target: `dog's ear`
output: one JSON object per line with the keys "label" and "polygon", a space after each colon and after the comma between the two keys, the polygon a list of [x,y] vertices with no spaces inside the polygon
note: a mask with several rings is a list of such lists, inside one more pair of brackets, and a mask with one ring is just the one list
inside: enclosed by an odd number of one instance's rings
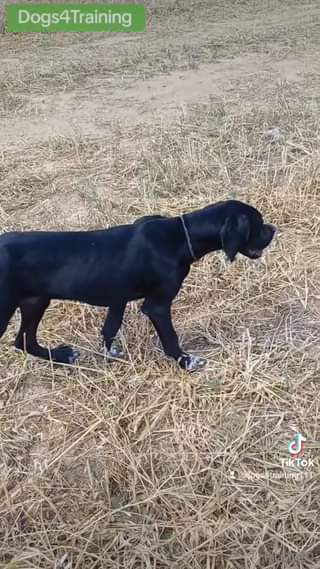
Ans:
{"label": "dog's ear", "polygon": [[250,228],[249,221],[246,215],[242,214],[238,216],[227,217],[226,221],[221,229],[220,233],[222,248],[225,253],[230,261],[232,263],[237,254],[243,245],[245,245],[249,238],[250,234]]}

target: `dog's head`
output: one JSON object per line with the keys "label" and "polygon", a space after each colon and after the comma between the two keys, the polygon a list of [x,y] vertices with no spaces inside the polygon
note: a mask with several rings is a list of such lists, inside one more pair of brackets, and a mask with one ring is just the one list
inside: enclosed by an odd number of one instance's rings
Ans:
{"label": "dog's head", "polygon": [[239,253],[251,259],[257,259],[262,256],[263,251],[271,242],[275,233],[276,229],[273,225],[264,223],[262,216],[258,210],[244,203],[235,201],[225,202],[226,212],[225,220],[220,232],[221,242],[222,248],[231,262],[235,259],[236,255]]}

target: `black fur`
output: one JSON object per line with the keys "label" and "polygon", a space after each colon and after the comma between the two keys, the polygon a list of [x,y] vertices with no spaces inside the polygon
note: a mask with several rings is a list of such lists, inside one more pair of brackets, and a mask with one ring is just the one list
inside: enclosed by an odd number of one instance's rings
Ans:
{"label": "black fur", "polygon": [[[0,337],[3,335],[12,316],[18,307],[21,312],[21,326],[14,345],[35,356],[63,363],[73,363],[79,354],[69,346],[47,349],[39,345],[36,338],[38,325],[51,299],[74,300],[110,308],[101,332],[108,351],[121,325],[126,304],[130,301],[144,299],[142,310],[150,319],[156,328],[166,354],[176,360],[185,370],[190,368],[190,356],[182,351],[171,318],[171,304],[189,271],[192,258],[180,217],[146,216],[133,223],[104,230],[84,232],[19,232],[3,234],[0,238]],[[275,230],[273,226],[264,223],[261,214],[251,206],[237,201],[225,201],[184,215],[184,221],[197,259],[213,251],[223,249],[231,263],[239,252],[250,258],[257,258],[272,240]]]}

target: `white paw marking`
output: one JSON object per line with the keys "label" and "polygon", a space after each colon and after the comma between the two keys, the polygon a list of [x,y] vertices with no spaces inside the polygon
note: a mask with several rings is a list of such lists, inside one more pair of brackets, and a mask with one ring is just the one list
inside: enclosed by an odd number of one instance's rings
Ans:
{"label": "white paw marking", "polygon": [[186,353],[183,353],[183,354],[178,360],[179,365],[182,360],[183,362],[183,368],[186,370],[191,372],[199,370],[203,368],[206,364],[206,359],[199,356],[194,355]]}
{"label": "white paw marking", "polygon": [[75,364],[79,361],[80,357],[80,351],[76,349],[72,349],[72,353],[69,357],[69,363],[71,364]]}
{"label": "white paw marking", "polygon": [[200,369],[205,366],[206,362],[206,360],[205,359],[198,356],[190,355],[188,360],[186,369],[189,371],[193,371],[199,369]]}
{"label": "white paw marking", "polygon": [[113,343],[111,346],[110,350],[107,350],[104,346],[104,352],[105,358],[109,359],[116,358],[122,358],[124,355],[124,353],[120,345],[116,343]]}

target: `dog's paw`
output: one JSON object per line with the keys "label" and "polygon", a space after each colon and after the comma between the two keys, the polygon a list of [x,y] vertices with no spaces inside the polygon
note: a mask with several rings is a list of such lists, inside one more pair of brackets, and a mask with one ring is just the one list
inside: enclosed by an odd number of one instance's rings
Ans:
{"label": "dog's paw", "polygon": [[72,365],[76,364],[79,360],[80,356],[80,351],[67,345],[61,345],[51,351],[51,357],[52,361],[59,363]]}
{"label": "dog's paw", "polygon": [[110,349],[108,351],[106,348],[104,349],[105,357],[108,359],[118,358],[119,359],[123,358],[124,354],[124,353],[121,347],[117,342],[113,342]]}
{"label": "dog's paw", "polygon": [[183,354],[179,357],[177,361],[180,367],[185,370],[191,372],[198,371],[202,369],[203,369],[207,362],[205,358],[201,358],[201,357],[183,352]]}

